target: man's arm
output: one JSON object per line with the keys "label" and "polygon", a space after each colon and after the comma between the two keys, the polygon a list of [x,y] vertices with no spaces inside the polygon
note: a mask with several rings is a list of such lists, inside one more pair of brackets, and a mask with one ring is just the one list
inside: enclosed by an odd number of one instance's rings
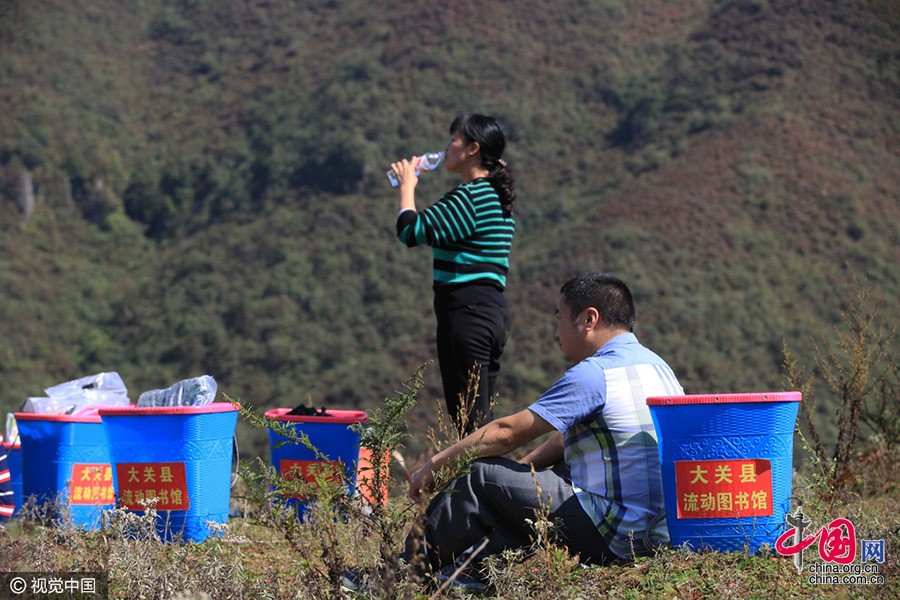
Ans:
{"label": "man's arm", "polygon": [[564,439],[562,434],[558,432],[540,446],[529,453],[524,457],[518,460],[520,464],[531,465],[536,469],[541,469],[555,465],[564,459]]}
{"label": "man's arm", "polygon": [[453,460],[462,456],[471,449],[477,449],[477,457],[501,456],[553,430],[552,426],[544,419],[532,411],[526,409],[517,413],[495,420],[480,428],[455,444],[434,455],[410,477],[409,496],[415,500],[423,490],[433,485],[434,474]]}

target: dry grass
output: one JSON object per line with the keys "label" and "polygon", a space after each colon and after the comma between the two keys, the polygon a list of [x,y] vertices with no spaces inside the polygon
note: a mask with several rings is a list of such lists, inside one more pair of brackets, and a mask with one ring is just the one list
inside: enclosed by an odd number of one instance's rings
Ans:
{"label": "dry grass", "polygon": [[[380,563],[379,539],[357,520],[315,519],[300,526],[292,543],[279,530],[258,525],[254,516],[232,518],[219,537],[197,544],[165,544],[158,541],[150,518],[116,510],[104,530],[84,532],[74,529],[38,523],[26,517],[14,520],[0,535],[0,569],[7,571],[106,571],[110,579],[109,598],[206,598],[210,599],[271,598],[341,598],[340,591],[329,583],[324,551],[338,552],[330,560],[376,573]],[[893,508],[896,500],[886,494],[866,497],[854,491],[826,506],[807,507],[816,527],[837,516],[848,516],[854,523],[861,539],[885,539],[888,560],[878,567],[886,582],[881,585],[813,585],[797,573],[789,558],[766,555],[752,556],[741,553],[693,553],[661,548],[656,555],[618,566],[587,568],[551,543],[540,543],[528,553],[512,553],[492,560],[487,567],[492,586],[486,597],[507,598],[598,598],[801,598],[896,597],[900,575],[892,550],[900,546],[900,519]],[[425,597],[434,592],[408,582],[403,575],[389,586],[393,593],[384,594],[387,582],[377,576],[369,579],[367,593],[374,597]],[[445,597],[466,597],[451,589],[445,592]],[[812,549],[805,554],[807,563],[816,561]],[[393,498],[391,508],[405,504],[403,500]],[[328,541],[336,535],[337,545]]]}

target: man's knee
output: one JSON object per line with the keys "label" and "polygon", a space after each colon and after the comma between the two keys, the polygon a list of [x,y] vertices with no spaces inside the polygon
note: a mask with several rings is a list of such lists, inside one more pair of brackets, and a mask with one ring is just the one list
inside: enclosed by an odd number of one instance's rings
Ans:
{"label": "man's knee", "polygon": [[530,477],[530,468],[505,457],[491,457],[487,458],[479,458],[472,463],[465,486],[469,488],[477,495],[483,496],[485,491],[489,489],[495,492],[497,487],[506,487],[526,476]]}
{"label": "man's knee", "polygon": [[486,457],[477,459],[471,464],[471,474],[475,477],[481,480],[493,480],[502,477],[503,472],[514,470],[519,463],[505,457]]}

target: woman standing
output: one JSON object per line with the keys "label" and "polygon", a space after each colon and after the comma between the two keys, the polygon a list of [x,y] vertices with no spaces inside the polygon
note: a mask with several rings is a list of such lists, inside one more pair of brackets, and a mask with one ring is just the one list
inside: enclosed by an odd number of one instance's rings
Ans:
{"label": "woman standing", "polygon": [[[511,244],[515,229],[513,210],[516,197],[514,178],[502,156],[507,141],[494,117],[462,112],[450,126],[451,140],[445,150],[445,170],[460,175],[462,182],[431,206],[418,213],[415,202],[416,157],[394,163],[391,167],[399,182],[400,200],[397,229],[399,239],[410,247],[424,245],[432,246],[434,278],[434,308],[437,318],[437,350],[445,398],[450,416],[463,434],[493,419],[490,404],[500,366],[500,359],[510,331],[510,317],[504,294]],[[469,401],[468,415],[459,414],[463,397]],[[474,397],[470,390],[477,381],[477,393]]]}

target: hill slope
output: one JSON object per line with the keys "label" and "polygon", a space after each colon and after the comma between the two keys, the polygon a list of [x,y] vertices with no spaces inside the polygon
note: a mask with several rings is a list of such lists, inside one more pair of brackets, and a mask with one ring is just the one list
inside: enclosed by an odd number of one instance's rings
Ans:
{"label": "hill slope", "polygon": [[[120,371],[133,394],[206,372],[231,396],[262,407],[306,403],[346,407],[375,404],[433,352],[429,255],[405,250],[393,237],[394,195],[382,175],[392,158],[443,147],[452,116],[463,109],[494,114],[506,123],[521,200],[509,292],[515,326],[501,380],[500,412],[521,408],[565,368],[553,345],[552,307],[558,287],[573,271],[616,271],[636,289],[640,337],[670,361],[689,392],[778,389],[783,338],[811,361],[810,337],[828,337],[852,285],[852,271],[887,299],[900,294],[898,119],[900,11],[895,2],[611,1],[497,3],[487,15],[480,3],[425,4],[250,1],[6,2],[0,9],[0,401],[6,409],[58,382],[106,369]],[[435,172],[419,182],[420,204],[444,192],[454,180]],[[429,397],[414,418],[433,423]],[[429,396],[438,394],[437,369],[429,370]],[[887,305],[887,319],[896,321],[896,304]]]}

